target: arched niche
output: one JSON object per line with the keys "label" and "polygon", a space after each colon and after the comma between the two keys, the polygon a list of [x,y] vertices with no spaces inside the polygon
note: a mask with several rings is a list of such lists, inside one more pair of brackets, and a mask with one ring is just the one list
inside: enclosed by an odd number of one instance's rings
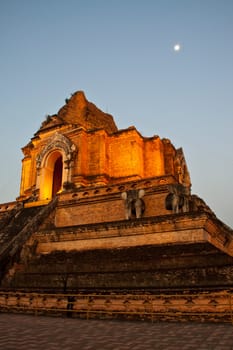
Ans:
{"label": "arched niche", "polygon": [[63,183],[71,183],[71,170],[76,148],[74,144],[67,138],[64,135],[56,133],[54,136],[49,139],[46,145],[38,156],[36,161],[37,167],[37,189],[39,193],[39,199],[42,200],[50,199],[57,193],[63,190]]}
{"label": "arched niche", "polygon": [[57,193],[61,191],[62,187],[63,168],[63,162],[62,155],[59,155],[54,164],[53,172],[52,185],[52,198]]}

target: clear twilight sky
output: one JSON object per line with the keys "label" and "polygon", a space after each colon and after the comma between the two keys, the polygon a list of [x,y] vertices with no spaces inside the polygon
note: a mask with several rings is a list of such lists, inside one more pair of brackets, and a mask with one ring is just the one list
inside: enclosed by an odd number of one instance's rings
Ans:
{"label": "clear twilight sky", "polygon": [[[183,147],[192,182],[192,193],[201,196],[221,220],[233,228],[233,44],[233,0],[0,0],[0,116],[1,120],[0,141],[1,170],[0,175],[0,203],[14,201],[19,194],[22,152],[21,148],[29,142],[47,114],[55,114],[65,103],[65,99],[78,90],[83,90],[88,100],[94,103],[102,110],[112,114],[119,129],[123,129],[134,125],[142,135],[147,137],[158,135],[162,138],[169,138],[176,148]],[[178,43],[182,49],[177,51],[173,49]]]}

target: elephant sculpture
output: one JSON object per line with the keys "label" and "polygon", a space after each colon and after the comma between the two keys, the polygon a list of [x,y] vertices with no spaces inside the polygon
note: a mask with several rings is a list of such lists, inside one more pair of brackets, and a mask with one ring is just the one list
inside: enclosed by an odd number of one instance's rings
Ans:
{"label": "elephant sculpture", "polygon": [[168,186],[169,192],[170,192],[167,196],[165,200],[166,209],[168,210],[172,210],[173,213],[186,212],[189,210],[189,203],[190,191],[189,187],[179,184],[173,184]]}
{"label": "elephant sculpture", "polygon": [[122,199],[124,200],[125,210],[125,216],[127,220],[131,218],[133,217],[131,216],[136,216],[136,218],[138,218],[142,217],[142,215],[145,209],[145,204],[142,198],[146,192],[142,189],[138,190],[130,190],[121,194]]}

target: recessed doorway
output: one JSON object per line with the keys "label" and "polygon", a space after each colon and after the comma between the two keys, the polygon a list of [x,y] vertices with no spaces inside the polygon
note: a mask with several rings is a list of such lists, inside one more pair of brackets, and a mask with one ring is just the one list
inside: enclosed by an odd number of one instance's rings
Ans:
{"label": "recessed doorway", "polygon": [[52,196],[53,198],[56,194],[56,193],[60,191],[62,187],[62,171],[63,167],[62,156],[59,156],[55,162],[54,166],[53,175],[52,192]]}

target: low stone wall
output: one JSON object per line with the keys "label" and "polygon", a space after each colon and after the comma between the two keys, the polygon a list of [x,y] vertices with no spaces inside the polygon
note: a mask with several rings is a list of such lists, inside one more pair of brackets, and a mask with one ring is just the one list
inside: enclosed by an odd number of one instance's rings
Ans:
{"label": "low stone wall", "polygon": [[218,322],[231,322],[233,325],[233,290],[229,291],[209,292],[192,292],[169,294],[140,294],[126,293],[122,294],[116,293],[97,294],[93,293],[89,294],[52,294],[40,293],[10,292],[4,291],[0,292],[0,312],[15,312],[41,314],[53,314],[59,316],[94,318],[125,318],[130,319],[174,321],[183,321],[192,320]]}
{"label": "low stone wall", "polygon": [[1,203],[0,206],[0,213],[7,212],[8,212],[15,208],[18,202],[16,201],[12,201],[14,202]]}
{"label": "low stone wall", "polygon": [[170,215],[130,220],[124,220],[108,223],[102,223],[86,225],[69,226],[64,228],[53,228],[43,230],[35,234],[33,238],[38,241],[36,254],[48,254],[54,251],[77,251],[103,249],[119,248],[154,245],[155,246],[165,245],[203,243],[207,242],[229,255],[233,256],[233,238],[229,233],[219,230],[219,227],[207,213],[189,212],[191,213],[179,214],[178,216]]}

